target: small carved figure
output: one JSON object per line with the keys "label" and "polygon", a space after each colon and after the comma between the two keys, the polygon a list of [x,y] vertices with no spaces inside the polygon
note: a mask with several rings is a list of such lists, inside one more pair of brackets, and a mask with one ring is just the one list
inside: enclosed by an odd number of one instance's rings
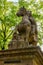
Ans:
{"label": "small carved figure", "polygon": [[[30,21],[31,24],[31,31],[28,39],[29,39],[29,44],[32,44],[36,46],[37,44],[38,37],[37,37],[37,25],[31,13],[31,11],[28,11],[24,7],[21,7],[18,12],[18,11],[17,16],[22,16],[23,18],[21,23],[25,21],[25,19],[26,19],[26,22],[25,22],[27,24],[27,20]],[[18,28],[19,32],[21,30],[21,27]],[[28,19],[26,19],[26,14],[28,16]],[[24,30],[28,28],[26,28],[26,25],[24,29]],[[29,34],[28,32],[27,35]],[[22,29],[23,30],[23,28]],[[28,26],[27,26],[28,27]]]}
{"label": "small carved figure", "polygon": [[22,16],[22,20],[15,28],[16,31],[14,32],[12,40],[10,44],[9,43],[9,48],[12,48],[10,47],[14,48],[18,48],[29,47],[27,46],[32,45],[36,46],[37,44],[38,37],[37,36],[37,26],[35,21],[31,13],[31,11],[27,11],[24,7],[21,7],[17,13],[18,18],[19,17]]}
{"label": "small carved figure", "polygon": [[22,9],[21,7],[17,13],[17,16],[23,16],[22,20],[18,26],[17,27],[18,32],[22,35],[23,35],[23,37],[26,43],[27,43],[27,47],[29,43],[29,37],[31,29],[31,22],[29,21],[27,12],[25,8],[23,6]]}

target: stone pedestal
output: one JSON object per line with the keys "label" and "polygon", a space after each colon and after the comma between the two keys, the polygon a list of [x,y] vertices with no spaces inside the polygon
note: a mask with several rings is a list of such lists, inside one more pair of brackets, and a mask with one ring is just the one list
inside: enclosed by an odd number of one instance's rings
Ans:
{"label": "stone pedestal", "polygon": [[40,47],[37,46],[37,47],[30,46],[27,48],[14,49],[4,50],[0,51],[0,65],[43,65],[43,54],[40,48]]}

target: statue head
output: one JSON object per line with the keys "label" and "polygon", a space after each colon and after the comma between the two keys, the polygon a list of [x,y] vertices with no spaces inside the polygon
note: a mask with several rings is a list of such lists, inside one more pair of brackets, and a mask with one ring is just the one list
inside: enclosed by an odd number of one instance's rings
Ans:
{"label": "statue head", "polygon": [[20,8],[19,9],[17,13],[17,16],[24,16],[26,14],[26,10],[24,6]]}
{"label": "statue head", "polygon": [[31,11],[27,11],[27,14],[30,18],[32,15]]}
{"label": "statue head", "polygon": [[27,11],[25,7],[24,6],[20,8],[19,9],[17,13],[17,16],[22,16],[26,15],[31,16],[31,11]]}

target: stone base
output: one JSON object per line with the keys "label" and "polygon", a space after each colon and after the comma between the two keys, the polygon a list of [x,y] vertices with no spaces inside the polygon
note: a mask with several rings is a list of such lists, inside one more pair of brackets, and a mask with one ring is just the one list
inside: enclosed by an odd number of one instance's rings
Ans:
{"label": "stone base", "polygon": [[26,48],[14,49],[4,50],[0,51],[0,65],[43,65],[43,56],[42,52],[38,46],[36,47],[31,46],[31,47]]}

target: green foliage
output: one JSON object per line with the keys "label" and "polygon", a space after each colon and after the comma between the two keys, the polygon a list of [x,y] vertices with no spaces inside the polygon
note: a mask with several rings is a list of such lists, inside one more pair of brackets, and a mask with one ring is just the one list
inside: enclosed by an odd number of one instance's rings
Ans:
{"label": "green foliage", "polygon": [[[32,11],[32,14],[35,19],[36,20],[38,24],[38,29],[39,27],[38,32],[38,43],[41,44],[42,44],[43,39],[42,41],[43,37],[43,21],[42,23],[43,19],[43,12],[42,14],[43,10],[43,1],[41,0],[35,1],[37,0],[17,0],[19,1],[15,4],[14,2],[10,2],[6,0],[0,0],[0,50],[3,49],[7,49],[8,48],[8,44],[12,37],[12,35],[14,31],[15,25],[19,23],[21,20],[21,16],[20,18],[16,16],[16,12],[18,11],[19,7],[25,6],[25,8]],[[39,26],[39,24],[40,24],[40,25]]]}

